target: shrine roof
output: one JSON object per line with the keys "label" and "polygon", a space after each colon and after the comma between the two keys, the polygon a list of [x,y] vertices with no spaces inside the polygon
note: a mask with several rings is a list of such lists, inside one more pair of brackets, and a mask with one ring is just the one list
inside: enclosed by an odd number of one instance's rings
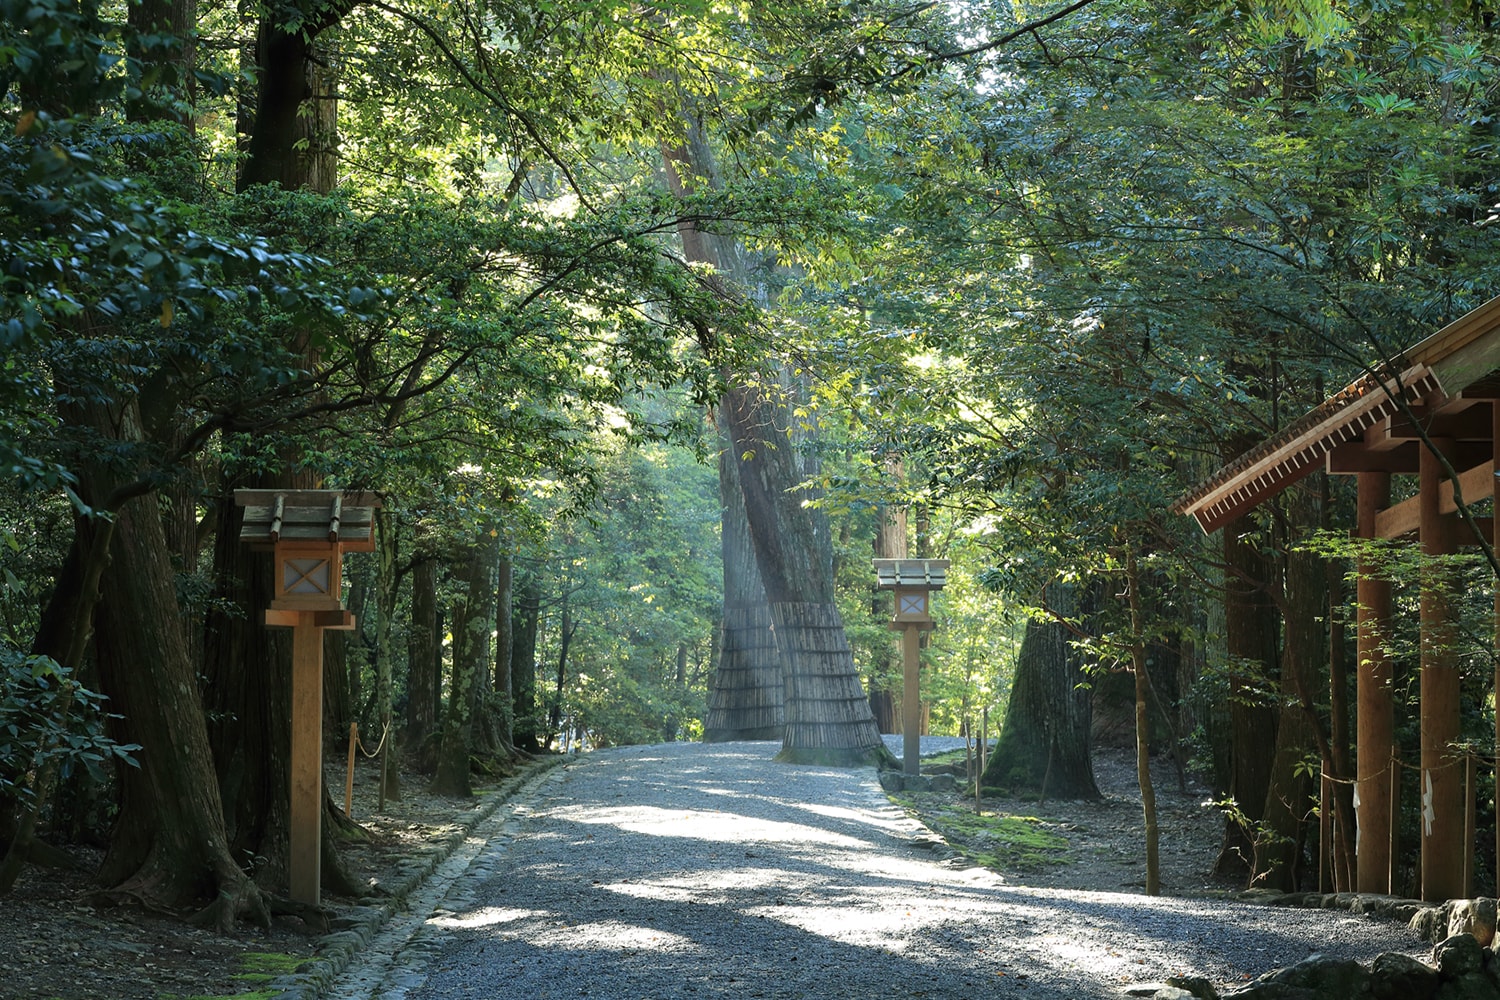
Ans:
{"label": "shrine roof", "polygon": [[1499,296],[1476,308],[1402,353],[1378,371],[1367,372],[1297,420],[1232,461],[1193,488],[1173,505],[1172,512],[1192,515],[1209,534],[1321,467],[1321,463],[1338,447],[1364,440],[1371,434],[1390,427],[1393,418],[1412,405],[1427,402],[1432,413],[1500,368],[1500,300]]}

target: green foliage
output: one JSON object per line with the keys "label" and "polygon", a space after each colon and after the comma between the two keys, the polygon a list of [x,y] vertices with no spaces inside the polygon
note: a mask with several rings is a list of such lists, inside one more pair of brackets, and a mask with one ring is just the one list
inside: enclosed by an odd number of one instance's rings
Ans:
{"label": "green foliage", "polygon": [[36,774],[45,767],[56,767],[64,778],[74,768],[82,768],[97,782],[106,781],[105,764],[112,763],[140,766],[131,755],[140,746],[114,742],[103,733],[105,697],[80,685],[71,671],[47,657],[27,656],[7,648],[0,648],[0,739],[0,797],[26,804],[34,797]]}
{"label": "green foliage", "polygon": [[586,730],[592,743],[601,746],[692,738],[701,726],[713,648],[711,640],[720,608],[717,475],[686,447],[654,444],[602,456],[599,494],[582,515],[555,527],[546,546],[548,558],[531,569],[548,579],[555,594],[539,668],[538,685],[555,699],[555,666],[564,614],[572,632],[560,715],[566,722]]}

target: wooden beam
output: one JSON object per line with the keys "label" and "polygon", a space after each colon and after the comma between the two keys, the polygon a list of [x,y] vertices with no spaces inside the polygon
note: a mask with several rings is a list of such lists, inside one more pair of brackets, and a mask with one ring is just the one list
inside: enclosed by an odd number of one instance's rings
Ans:
{"label": "wooden beam", "polygon": [[1419,426],[1431,437],[1442,437],[1454,440],[1469,440],[1490,441],[1492,434],[1492,422],[1488,402],[1473,400],[1451,401],[1436,413],[1423,406],[1413,406],[1411,414],[1398,413],[1389,418],[1387,432],[1393,440],[1412,440],[1420,437]]}
{"label": "wooden beam", "polygon": [[902,634],[903,670],[903,774],[917,776],[920,772],[920,627],[916,622],[905,623]]}
{"label": "wooden beam", "polygon": [[344,631],[355,629],[355,619],[353,613],[347,610],[268,609],[264,613],[264,624],[269,627],[298,627],[305,626]]}
{"label": "wooden beam", "polygon": [[[1451,592],[1452,571],[1439,563],[1429,563],[1422,572],[1420,603],[1420,801],[1418,823],[1421,839],[1421,896],[1424,901],[1441,901],[1463,897],[1463,813],[1461,760],[1451,749],[1460,737],[1460,688]],[[1421,550],[1430,559],[1455,552],[1451,519],[1440,512],[1440,498],[1446,492],[1438,459],[1429,450],[1422,453],[1419,534]],[[1448,442],[1434,441],[1440,448]]]}
{"label": "wooden beam", "polygon": [[[1358,658],[1356,674],[1356,845],[1356,891],[1375,893],[1391,892],[1389,878],[1391,853],[1387,832],[1391,824],[1392,804],[1390,793],[1394,723],[1394,703],[1391,689],[1392,665],[1386,646],[1390,639],[1392,584],[1375,576],[1372,564],[1362,561],[1358,568],[1356,587],[1356,627]],[[1357,534],[1363,538],[1374,538],[1377,512],[1389,502],[1390,475],[1382,472],[1361,473],[1357,481]]]}
{"label": "wooden beam", "polygon": [[[1378,513],[1376,518],[1374,538],[1396,538],[1418,530],[1422,498],[1420,494]],[[1459,484],[1466,504],[1473,504],[1492,495],[1494,464],[1492,460],[1483,462],[1459,474]],[[1443,483],[1438,486],[1437,511],[1440,515],[1453,514],[1458,510],[1452,488]],[[1424,447],[1421,457],[1424,461],[1432,458]]]}
{"label": "wooden beam", "polygon": [[[1382,471],[1394,474],[1417,474],[1419,470],[1419,451],[1422,446],[1419,441],[1407,440],[1392,448],[1378,451],[1365,448],[1362,442],[1340,446],[1329,453],[1324,467],[1328,473],[1337,475],[1354,474],[1370,471]],[[1457,442],[1454,447],[1453,464],[1459,468],[1468,468],[1492,458],[1493,449],[1490,440]]]}

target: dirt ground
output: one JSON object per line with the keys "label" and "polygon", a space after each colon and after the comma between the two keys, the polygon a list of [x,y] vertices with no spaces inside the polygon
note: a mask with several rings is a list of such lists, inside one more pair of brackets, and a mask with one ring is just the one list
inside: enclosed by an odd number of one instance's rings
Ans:
{"label": "dirt ground", "polygon": [[[231,936],[191,927],[182,915],[145,912],[137,908],[98,906],[91,874],[101,858],[98,850],[72,850],[80,865],[72,871],[26,869],[12,894],[0,898],[0,1000],[185,1000],[226,997],[260,1000],[269,981],[292,970],[313,956],[319,936],[294,917],[277,917],[268,930],[242,924]],[[396,883],[401,865],[420,853],[438,850],[480,803],[426,795],[422,776],[410,772],[402,777],[403,798],[377,813],[375,765],[363,759],[357,764],[353,816],[370,834],[368,841],[344,844],[342,857],[361,883],[377,887]],[[362,901],[324,894],[323,904],[337,917]],[[343,769],[329,763],[329,781],[341,778]]]}
{"label": "dirt ground", "polygon": [[[317,938],[295,918],[278,918],[268,930],[244,926],[231,936],[192,928],[180,916],[97,906],[90,874],[99,861],[96,851],[75,851],[80,867],[72,871],[28,869],[14,892],[0,903],[0,1000],[193,1000],[197,998],[262,998],[267,982],[314,956]],[[1145,882],[1139,797],[1130,753],[1104,748],[1095,755],[1096,778],[1105,797],[1101,802],[1016,802],[985,799],[984,809],[1036,818],[1040,827],[1067,839],[1068,847],[1046,863],[1001,872],[1012,883],[1063,888],[1140,891]],[[422,851],[433,851],[478,804],[426,795],[419,775],[405,775],[403,799],[376,813],[374,767],[362,761],[356,780],[355,817],[372,835],[368,842],[345,845],[344,857],[365,884],[393,885],[403,862]],[[1166,894],[1193,894],[1206,890],[1232,888],[1208,875],[1219,845],[1222,820],[1201,789],[1178,790],[1175,773],[1166,761],[1158,762],[1157,794],[1160,817],[1162,887]],[[957,794],[917,796],[918,812],[973,806]],[[335,914],[358,905],[358,900],[324,897]]]}
{"label": "dirt ground", "polygon": [[[1094,777],[1103,797],[1099,801],[983,799],[981,812],[1032,819],[1038,832],[1066,840],[1066,848],[1035,852],[1039,859],[996,868],[1012,884],[1051,888],[1142,893],[1145,887],[1144,821],[1133,750],[1107,746],[1094,751]],[[1222,843],[1224,817],[1211,801],[1211,792],[1188,776],[1180,785],[1177,772],[1169,758],[1157,757],[1151,763],[1158,819],[1161,893],[1187,896],[1244,889],[1244,885],[1211,874]],[[941,832],[951,847],[975,857],[992,852],[984,841],[971,841],[962,827],[947,820],[945,814],[974,812],[974,799],[960,795],[927,793],[904,797],[902,801],[914,809],[927,825]]]}

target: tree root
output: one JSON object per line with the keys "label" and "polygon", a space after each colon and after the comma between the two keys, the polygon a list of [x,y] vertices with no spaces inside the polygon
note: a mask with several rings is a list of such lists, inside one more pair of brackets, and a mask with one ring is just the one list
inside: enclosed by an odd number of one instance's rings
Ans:
{"label": "tree root", "polygon": [[331,929],[331,913],[323,907],[280,897],[272,897],[269,906],[271,916],[290,916],[298,918],[303,924],[308,934],[314,936],[326,935]]}
{"label": "tree root", "polygon": [[220,892],[215,900],[189,918],[189,923],[196,926],[214,929],[222,933],[228,933],[239,919],[244,918],[267,930],[271,925],[271,911],[265,896],[252,879],[235,869],[234,874],[220,873]]}

